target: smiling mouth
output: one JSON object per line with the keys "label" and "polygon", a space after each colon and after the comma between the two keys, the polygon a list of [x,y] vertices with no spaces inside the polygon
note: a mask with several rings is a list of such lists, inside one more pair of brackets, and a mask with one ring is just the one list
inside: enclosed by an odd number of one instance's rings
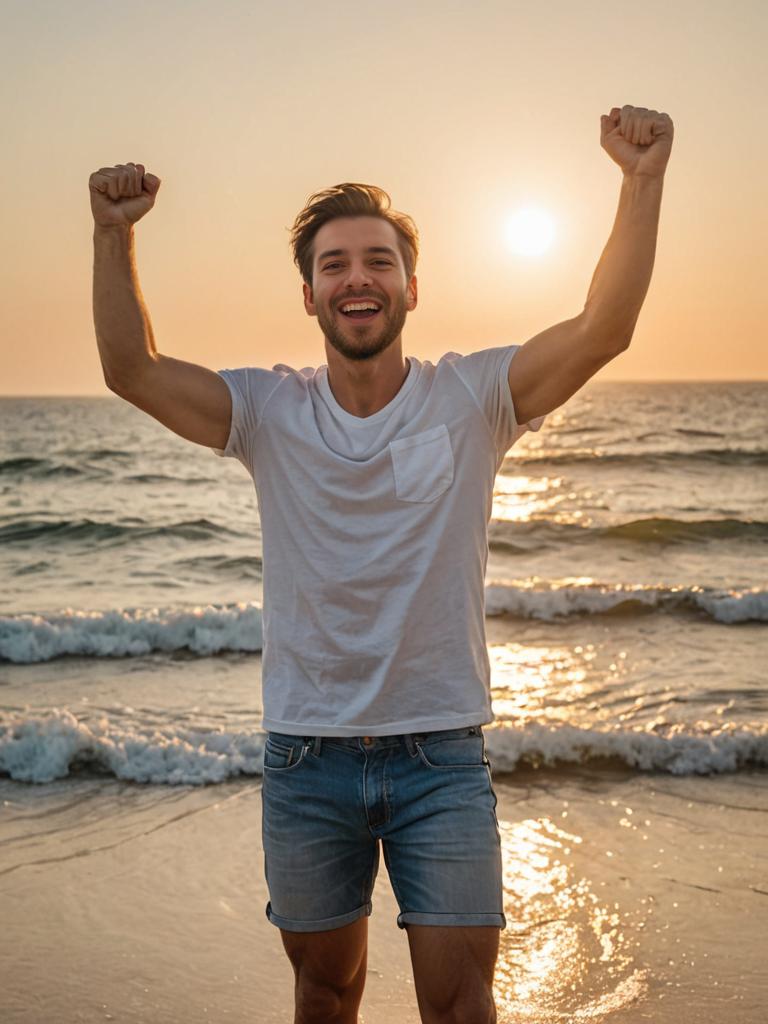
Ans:
{"label": "smiling mouth", "polygon": [[372,321],[382,310],[370,311],[354,311],[351,313],[344,313],[340,311],[340,315],[346,319],[353,321],[357,321],[364,323]]}

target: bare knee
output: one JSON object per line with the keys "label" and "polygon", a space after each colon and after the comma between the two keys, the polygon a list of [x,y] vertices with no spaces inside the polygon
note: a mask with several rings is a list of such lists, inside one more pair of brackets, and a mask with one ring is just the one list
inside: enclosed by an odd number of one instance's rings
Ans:
{"label": "bare knee", "polygon": [[357,1024],[359,1007],[362,999],[367,967],[363,964],[357,974],[344,986],[330,985],[322,979],[315,978],[300,970],[296,974],[295,994],[296,1014],[294,1024]]}
{"label": "bare knee", "polygon": [[297,983],[295,998],[295,1011],[294,1024],[357,1024],[357,1007],[350,1009],[344,998],[329,990],[301,988]]}
{"label": "bare knee", "polygon": [[419,1010],[423,1024],[497,1024],[497,1013],[493,993],[464,994],[448,1003],[432,1004],[428,1003],[423,999],[419,999]]}

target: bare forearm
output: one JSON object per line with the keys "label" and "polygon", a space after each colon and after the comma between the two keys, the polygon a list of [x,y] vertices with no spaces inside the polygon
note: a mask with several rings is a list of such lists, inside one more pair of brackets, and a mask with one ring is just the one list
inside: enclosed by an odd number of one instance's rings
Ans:
{"label": "bare forearm", "polygon": [[93,314],[98,348],[105,380],[109,386],[123,386],[136,377],[156,352],[150,319],[140,290],[136,266],[133,227],[116,227],[104,228],[94,225],[94,240]]}
{"label": "bare forearm", "polygon": [[618,209],[613,229],[593,276],[583,314],[590,336],[599,336],[620,344],[629,344],[649,285],[654,264],[663,181],[663,177],[623,175]]}

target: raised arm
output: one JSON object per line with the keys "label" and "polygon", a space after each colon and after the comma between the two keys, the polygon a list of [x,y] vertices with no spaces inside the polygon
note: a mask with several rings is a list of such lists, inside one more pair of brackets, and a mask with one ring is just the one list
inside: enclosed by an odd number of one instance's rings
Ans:
{"label": "raised arm", "polygon": [[673,126],[668,114],[626,106],[601,117],[601,145],[621,168],[623,175],[615,224],[595,271],[583,312],[534,336],[522,345],[509,365],[509,384],[518,423],[525,423],[560,406],[586,383],[597,371],[629,346],[650,282],[655,256],[664,174],[672,144]]}
{"label": "raised arm", "polygon": [[89,185],[94,223],[93,313],[97,343],[105,381],[109,389],[154,417],[174,432],[188,440],[209,447],[224,448],[229,435],[231,418],[231,396],[225,381],[214,370],[163,355],[157,351],[149,317],[139,286],[135,254],[134,223],[153,207],[161,179],[144,172],[143,165],[131,164],[99,169],[90,176]]}

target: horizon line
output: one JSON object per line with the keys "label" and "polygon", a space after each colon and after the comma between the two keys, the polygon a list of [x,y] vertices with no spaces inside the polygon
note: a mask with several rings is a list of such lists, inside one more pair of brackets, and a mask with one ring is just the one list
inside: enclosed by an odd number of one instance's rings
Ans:
{"label": "horizon line", "polygon": [[[658,378],[636,379],[617,379],[586,382],[583,388],[593,385],[631,384],[666,383],[690,384],[695,383],[768,383],[768,377],[764,378]],[[35,394],[16,394],[0,393],[0,399],[14,398],[116,398],[125,401],[121,396],[110,393],[103,394],[97,393],[57,393]]]}

